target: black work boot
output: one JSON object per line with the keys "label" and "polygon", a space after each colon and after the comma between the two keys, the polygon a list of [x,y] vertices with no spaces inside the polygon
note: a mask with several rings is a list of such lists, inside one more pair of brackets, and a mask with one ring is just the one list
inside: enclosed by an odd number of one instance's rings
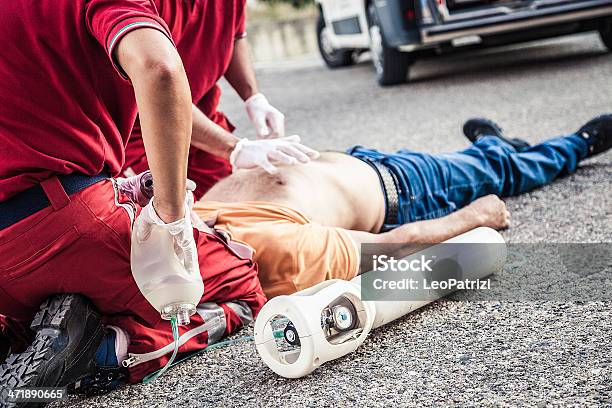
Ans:
{"label": "black work boot", "polygon": [[[105,335],[105,331],[99,314],[89,300],[80,295],[72,294],[55,295],[42,304],[31,325],[35,337],[31,345],[22,353],[9,356],[0,368],[0,383],[7,388],[30,387],[60,387],[72,392],[82,379],[94,377],[99,370],[95,360],[95,355]],[[13,404],[6,401],[0,401],[0,406],[21,407],[40,406],[40,403],[23,403]]]}
{"label": "black work boot", "polygon": [[576,132],[577,134],[585,139],[589,147],[587,158],[601,153],[611,148],[612,146],[612,114],[604,114],[589,121]]}
{"label": "black work boot", "polygon": [[495,136],[512,146],[518,151],[523,151],[530,147],[529,143],[519,138],[506,138],[503,134],[501,127],[493,121],[485,118],[471,118],[464,123],[463,128],[463,133],[472,143],[476,142],[479,138],[486,136]]}

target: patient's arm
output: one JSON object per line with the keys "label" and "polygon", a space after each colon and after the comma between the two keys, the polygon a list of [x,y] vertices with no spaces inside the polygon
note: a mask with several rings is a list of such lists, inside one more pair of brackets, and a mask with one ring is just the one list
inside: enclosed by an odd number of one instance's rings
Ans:
{"label": "patient's arm", "polygon": [[503,229],[510,226],[510,214],[503,201],[494,195],[489,195],[476,200],[466,207],[444,217],[436,219],[409,223],[384,233],[376,234],[360,231],[348,231],[357,245],[364,243],[425,243],[430,244],[439,243],[478,227],[484,226],[496,229]]}

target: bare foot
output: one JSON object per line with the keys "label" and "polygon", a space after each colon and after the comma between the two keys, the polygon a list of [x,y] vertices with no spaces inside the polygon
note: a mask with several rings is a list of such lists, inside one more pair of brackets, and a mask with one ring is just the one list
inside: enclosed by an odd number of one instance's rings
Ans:
{"label": "bare foot", "polygon": [[468,207],[474,211],[481,225],[499,230],[500,229],[504,229],[509,227],[511,222],[511,215],[506,206],[505,202],[495,195],[491,194],[480,198],[471,203]]}

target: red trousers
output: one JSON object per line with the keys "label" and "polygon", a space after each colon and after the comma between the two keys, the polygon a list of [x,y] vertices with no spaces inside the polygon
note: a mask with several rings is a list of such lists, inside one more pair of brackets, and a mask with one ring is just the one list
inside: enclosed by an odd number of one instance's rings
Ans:
{"label": "red trousers", "polygon": [[[196,200],[201,199],[204,194],[215,184],[220,180],[228,176],[232,171],[230,163],[224,159],[213,155],[197,148],[191,147],[190,149],[188,163],[188,178],[192,180],[196,183],[197,187],[194,193]],[[126,158],[123,170],[126,177],[132,176],[143,172],[149,169],[139,124],[137,123],[134,128],[126,148]],[[230,132],[234,131],[234,127],[229,121],[222,112],[215,112],[210,119],[223,128]]]}
{"label": "red trousers", "polygon": [[[27,328],[39,306],[49,296],[59,293],[79,293],[89,298],[104,316],[105,323],[120,327],[129,334],[128,353],[139,355],[160,349],[172,342],[170,326],[143,297],[131,275],[130,262],[131,229],[134,215],[140,210],[127,197],[120,194],[110,180],[98,183],[68,197],[56,177],[42,182],[52,205],[7,228],[0,231],[0,316],[0,328],[13,342],[16,350],[22,349],[31,335]],[[181,328],[181,334],[188,332],[179,351],[184,352],[200,349],[237,329],[254,318],[266,300],[257,277],[257,266],[252,260],[240,258],[217,236],[194,229],[205,290],[201,303],[189,326]],[[134,382],[164,365],[170,355],[140,358],[129,369],[129,380]],[[207,331],[200,330],[206,321],[217,322]]]}

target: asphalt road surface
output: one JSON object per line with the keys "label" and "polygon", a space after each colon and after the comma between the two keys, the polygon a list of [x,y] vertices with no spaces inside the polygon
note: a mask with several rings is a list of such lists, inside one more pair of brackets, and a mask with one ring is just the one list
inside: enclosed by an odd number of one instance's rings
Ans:
{"label": "asphalt road surface", "polygon": [[[493,278],[504,287],[492,295],[458,293],[375,331],[355,353],[328,364],[306,378],[295,380],[280,379],[261,362],[252,343],[243,343],[208,352],[171,370],[154,384],[130,386],[102,397],[66,400],[65,405],[122,407],[203,406],[335,406],[530,405],[583,405],[612,404],[612,336],[610,258],[605,259],[595,279],[577,280],[574,294],[564,301],[538,298],[537,291],[524,298],[509,299],[514,287],[528,280],[547,286],[549,282],[571,279],[575,270],[561,266],[551,258],[539,258],[528,272],[504,271]],[[319,149],[340,149],[357,144],[388,150],[400,147],[433,152],[447,152],[468,146],[460,131],[462,123],[471,116],[484,116],[497,120],[508,134],[534,142],[573,131],[593,116],[612,111],[612,55],[606,53],[597,36],[589,34],[480,52],[444,56],[417,62],[412,71],[412,83],[383,89],[376,85],[368,61],[347,69],[331,71],[322,66],[266,68],[258,72],[262,89],[273,103],[287,115],[287,132],[300,134],[305,142]],[[611,152],[585,162],[577,173],[534,192],[506,200],[513,216],[513,227],[503,233],[509,243],[583,243],[612,242],[612,156]],[[222,106],[238,126],[240,136],[253,136],[238,98],[228,89]],[[569,246],[558,245],[557,251],[564,252]],[[237,335],[251,335],[249,327]]]}

